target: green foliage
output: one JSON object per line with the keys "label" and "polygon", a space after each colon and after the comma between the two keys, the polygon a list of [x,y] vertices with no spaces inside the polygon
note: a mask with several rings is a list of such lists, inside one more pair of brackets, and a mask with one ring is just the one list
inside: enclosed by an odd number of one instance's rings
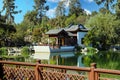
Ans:
{"label": "green foliage", "polygon": [[[120,69],[119,67],[120,65],[119,63],[120,59],[120,54],[119,56],[120,53],[118,52],[108,51],[104,51],[106,52],[99,52],[98,54],[94,55],[94,59],[92,60],[98,64],[97,67],[101,68],[99,67],[103,68],[116,69]],[[97,61],[98,61],[99,62],[97,62]]]}
{"label": "green foliage", "polygon": [[97,52],[98,52],[96,48],[90,47],[86,47],[87,49],[87,55],[90,55],[97,54]]}
{"label": "green foliage", "polygon": [[69,15],[75,14],[77,17],[81,14],[83,14],[83,9],[81,7],[80,1],[78,0],[70,0],[69,7]]}
{"label": "green foliage", "polygon": [[50,64],[54,65],[58,63],[55,61],[56,60],[51,59],[50,60]]}
{"label": "green foliage", "polygon": [[88,18],[89,20],[89,16],[83,15],[78,16],[75,20],[75,24],[83,24],[83,26]]}
{"label": "green foliage", "polygon": [[72,23],[76,23],[75,22],[76,17],[75,14],[72,15],[66,19],[65,24],[68,25]]}
{"label": "green foliage", "polygon": [[[44,28],[40,27],[39,26],[38,24],[35,29],[34,27],[32,34],[33,36],[33,40],[36,42],[40,42],[42,37],[42,33],[44,32],[41,31],[44,31]],[[38,26],[38,27],[37,28],[37,26]]]}
{"label": "green foliage", "polygon": [[24,17],[24,21],[23,22],[27,24],[28,27],[31,27],[37,24],[37,19],[36,15],[37,17],[37,12],[35,11],[30,11],[26,13]]}
{"label": "green foliage", "polygon": [[109,6],[113,4],[112,3],[116,0],[93,0],[99,5],[105,4],[104,5],[105,9],[110,10],[111,6]]}
{"label": "green foliage", "polygon": [[93,61],[92,62],[91,56],[86,55],[86,56],[83,57],[83,62],[86,67],[90,66],[90,65]]}
{"label": "green foliage", "polygon": [[47,0],[34,0],[35,4],[34,6],[33,6],[36,12],[37,12],[36,19],[37,17],[37,22],[41,23],[42,21],[42,17],[45,16],[46,11],[49,10],[49,6],[47,6],[45,5],[46,1]]}
{"label": "green foliage", "polygon": [[56,9],[56,15],[57,17],[62,16],[66,15],[65,14],[65,3],[64,2],[66,1],[60,1],[58,4],[58,5]]}
{"label": "green foliage", "polygon": [[27,57],[29,56],[30,52],[28,47],[23,47],[21,51],[22,56]]}
{"label": "green foliage", "polygon": [[65,26],[66,17],[62,16],[58,16],[56,19],[56,24],[57,26],[55,27],[60,28],[64,28]]}
{"label": "green foliage", "polygon": [[2,47],[1,49],[0,47],[0,54],[1,56],[9,54],[8,53],[7,48],[6,47]]}
{"label": "green foliage", "polygon": [[[91,56],[87,55],[83,57],[83,62],[85,66],[90,67],[90,64],[94,62],[95,63],[97,64],[97,68],[109,69],[120,70],[120,66],[119,68],[120,64],[119,62],[120,60],[120,52],[106,51],[102,51],[98,53]],[[119,76],[111,75],[107,75],[105,74],[100,76],[105,77],[114,78],[112,77],[116,78],[120,78]]]}
{"label": "green foliage", "polygon": [[120,0],[117,0],[117,4],[116,2],[115,7],[116,14],[118,19],[120,19]]}
{"label": "green foliage", "polygon": [[9,46],[10,45],[12,41],[11,37],[13,32],[14,34],[16,31],[15,27],[13,25],[3,24],[5,23],[0,23],[0,46]]}
{"label": "green foliage", "polygon": [[14,18],[13,14],[17,14],[21,12],[22,11],[15,11],[15,8],[18,6],[15,6],[15,0],[3,0],[3,7],[1,12],[0,10],[0,13],[5,11],[6,23],[10,24],[14,23]]}
{"label": "green foliage", "polygon": [[97,68],[111,69],[120,69],[119,67],[120,65],[119,63],[120,59],[120,54],[119,56],[120,53],[119,52],[107,51],[101,51],[96,54],[91,55],[93,56],[86,55],[85,57],[84,55],[83,62],[85,65],[86,66],[90,66],[90,62],[91,63],[95,62],[97,64]]}
{"label": "green foliage", "polygon": [[87,34],[84,40],[86,45],[89,45],[91,42],[93,46],[96,47],[100,48],[104,50],[108,48],[109,48],[109,46],[116,43],[116,39],[118,36],[115,31],[115,28],[118,27],[118,21],[116,20],[116,16],[115,16],[111,14],[104,14],[100,13],[98,14],[93,17],[92,17],[87,21],[86,26],[90,28],[90,30]]}

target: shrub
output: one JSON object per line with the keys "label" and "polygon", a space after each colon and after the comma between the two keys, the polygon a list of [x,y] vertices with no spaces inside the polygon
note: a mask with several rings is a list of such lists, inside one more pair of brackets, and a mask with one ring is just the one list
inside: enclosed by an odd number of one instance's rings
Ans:
{"label": "shrub", "polygon": [[23,47],[21,51],[21,55],[26,56],[24,57],[28,57],[30,52],[29,48],[27,47]]}
{"label": "shrub", "polygon": [[0,55],[7,55],[8,53],[7,48],[6,47],[2,47],[1,49],[0,47]]}

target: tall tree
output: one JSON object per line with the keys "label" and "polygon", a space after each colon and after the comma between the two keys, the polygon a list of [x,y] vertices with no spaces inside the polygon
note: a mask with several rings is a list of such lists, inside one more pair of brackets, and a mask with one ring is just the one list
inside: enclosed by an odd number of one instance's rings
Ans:
{"label": "tall tree", "polygon": [[45,16],[46,11],[49,10],[49,6],[47,6],[45,5],[46,1],[47,0],[34,0],[35,4],[34,6],[33,6],[35,10],[37,13],[36,17],[37,17],[38,20],[41,24],[42,20],[42,17]]}
{"label": "tall tree", "polygon": [[117,0],[116,6],[115,6],[117,18],[120,19],[120,0]]}
{"label": "tall tree", "polygon": [[55,22],[58,28],[64,27],[65,25],[64,26],[65,18],[65,1],[60,1],[58,4],[58,5],[55,12],[56,14],[56,22]]}
{"label": "tall tree", "polygon": [[[120,22],[120,5],[120,0],[117,0],[117,3],[115,5],[115,9],[117,18],[119,21]],[[117,26],[116,31],[116,32],[118,35],[118,41],[119,39],[118,43],[120,44],[120,24],[119,22],[118,28]]]}
{"label": "tall tree", "polygon": [[110,5],[116,0],[93,0],[99,5],[104,4],[105,9],[106,9],[110,11],[110,7],[112,7]]}
{"label": "tall tree", "polygon": [[58,4],[58,5],[56,9],[56,15],[57,17],[62,16],[66,15],[65,14],[65,1],[60,1]]}
{"label": "tall tree", "polygon": [[15,8],[17,8],[17,6],[15,6],[15,0],[3,0],[3,5],[4,3],[2,10],[1,9],[0,13],[4,11],[5,10],[6,11],[5,14],[6,23],[12,24],[13,22],[14,24],[14,16],[12,15],[17,14],[21,12],[21,10],[19,11],[15,11]]}
{"label": "tall tree", "polygon": [[3,24],[5,23],[0,23],[0,47],[3,46],[9,46],[10,42],[11,44],[12,38],[9,36],[12,36],[12,33],[15,33],[16,31],[15,27],[13,25]]}
{"label": "tall tree", "polygon": [[35,11],[30,11],[25,14],[23,22],[25,22],[29,27],[33,26],[37,24],[37,17],[36,19],[37,12]]}
{"label": "tall tree", "polygon": [[74,15],[79,16],[81,13],[82,15],[84,10],[81,8],[80,0],[70,0],[69,7],[69,15],[76,14]]}

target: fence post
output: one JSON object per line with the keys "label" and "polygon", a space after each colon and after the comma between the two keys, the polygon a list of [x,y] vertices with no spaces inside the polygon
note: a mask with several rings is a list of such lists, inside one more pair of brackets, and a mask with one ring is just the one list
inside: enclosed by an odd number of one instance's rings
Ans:
{"label": "fence post", "polygon": [[92,63],[91,66],[90,70],[91,68],[89,75],[89,80],[96,80],[95,73],[94,69],[96,68],[96,63]]}
{"label": "fence post", "polygon": [[[3,80],[3,75],[4,77],[3,70],[3,65],[4,64],[0,63],[0,80]],[[0,61],[2,61],[2,58],[0,58]]]}
{"label": "fence post", "polygon": [[43,80],[42,77],[41,72],[41,68],[39,68],[39,64],[41,63],[41,60],[37,60],[37,63],[35,69],[35,76],[36,80]]}

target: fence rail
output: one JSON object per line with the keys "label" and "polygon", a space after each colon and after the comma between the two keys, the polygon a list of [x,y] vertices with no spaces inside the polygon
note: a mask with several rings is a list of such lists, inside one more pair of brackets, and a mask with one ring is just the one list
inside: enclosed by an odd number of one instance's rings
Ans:
{"label": "fence rail", "polygon": [[0,64],[0,80],[120,80],[120,77],[118,79],[112,78],[107,77],[109,78],[107,78],[101,77],[101,74],[111,74],[120,76],[120,71],[120,70],[114,70],[102,69],[96,68],[96,64],[94,63],[93,62],[89,68],[82,67],[68,66],[61,66],[45,64],[40,64],[40,60],[39,62],[38,60],[36,64],[31,63],[19,62],[3,61],[1,59]]}

